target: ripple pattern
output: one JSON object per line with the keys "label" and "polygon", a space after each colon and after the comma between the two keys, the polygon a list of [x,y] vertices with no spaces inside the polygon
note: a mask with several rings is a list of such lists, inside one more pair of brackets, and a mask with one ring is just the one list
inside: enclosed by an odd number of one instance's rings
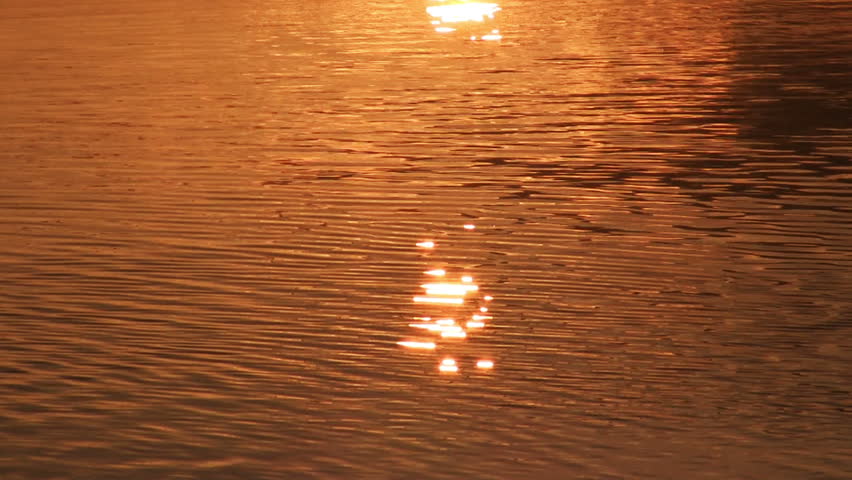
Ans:
{"label": "ripple pattern", "polygon": [[[849,479],[852,292],[852,126],[851,11],[846,1],[607,1],[499,2],[500,42],[436,34],[422,2],[251,0],[243,2],[11,2],[0,19],[0,188],[0,432],[0,479],[561,479],[566,478]],[[396,344],[410,335],[427,269],[472,273],[487,300],[488,328],[433,352],[410,352]],[[445,353],[459,362],[459,371],[445,376],[438,370]],[[426,239],[439,244],[435,255],[414,246]],[[482,358],[495,362],[487,373],[473,366]]]}

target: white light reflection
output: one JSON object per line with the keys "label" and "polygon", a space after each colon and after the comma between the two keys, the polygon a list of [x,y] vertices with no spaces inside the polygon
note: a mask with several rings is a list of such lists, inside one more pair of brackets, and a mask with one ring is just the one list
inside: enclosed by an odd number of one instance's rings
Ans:
{"label": "white light reflection", "polygon": [[410,323],[409,327],[420,329],[439,334],[444,338],[466,338],[466,332],[461,326],[453,324],[425,323]]}
{"label": "white light reflection", "polygon": [[489,360],[478,360],[476,364],[476,367],[482,369],[491,369],[495,366],[494,365],[493,361]]}
{"label": "white light reflection", "polygon": [[441,297],[421,296],[417,296],[412,299],[416,303],[446,304],[449,305],[462,305],[464,302],[464,298],[452,297]]}
{"label": "white light reflection", "polygon": [[463,339],[467,337],[467,334],[465,330],[458,326],[455,326],[455,328],[451,327],[445,327],[441,332],[441,338],[448,338]]}
{"label": "white light reflection", "polygon": [[421,288],[426,290],[427,295],[438,295],[459,296],[463,296],[470,292],[479,290],[477,285],[467,285],[447,283],[429,283],[421,285]]}
{"label": "white light reflection", "polygon": [[398,341],[397,344],[404,347],[414,349],[418,349],[433,350],[436,348],[436,344],[433,342],[408,341]]}
{"label": "white light reflection", "polygon": [[479,39],[489,41],[502,39],[498,29],[493,28],[496,13],[502,9],[497,3],[466,0],[431,0],[432,3],[437,3],[426,8],[427,13],[432,17],[431,23],[434,27],[435,31],[439,33],[451,33],[461,29],[471,40],[475,41]]}
{"label": "white light reflection", "polygon": [[432,332],[441,332],[445,327],[445,326],[432,323],[411,323],[407,326],[414,328],[426,330]]}
{"label": "white light reflection", "polygon": [[427,7],[427,11],[429,15],[439,18],[441,22],[448,23],[471,22],[482,22],[489,18],[494,18],[494,14],[501,9],[497,3],[476,2],[466,2],[443,5],[438,5]]}
{"label": "white light reflection", "polygon": [[458,372],[458,366],[455,360],[451,358],[444,358],[439,365],[439,371],[446,373],[454,373]]}
{"label": "white light reflection", "polygon": [[[489,325],[485,320],[491,320],[493,316],[486,314],[490,310],[486,303],[494,299],[491,295],[482,295],[480,287],[475,281],[475,272],[454,270],[451,263],[433,260],[423,273],[425,281],[418,286],[425,292],[412,297],[414,303],[420,306],[422,316],[412,316],[412,323],[408,323],[409,327],[419,330],[422,336],[401,339],[396,344],[409,350],[461,354],[467,347],[469,341],[485,332]],[[458,373],[461,367],[451,356],[444,356],[438,368],[441,373]],[[466,356],[471,366],[475,365],[477,369],[486,370],[493,368],[493,361],[481,357],[477,360],[468,356],[469,352]],[[432,249],[439,247],[434,240],[424,240],[417,243],[418,248]],[[464,230],[470,232],[477,230],[473,223],[462,224]],[[475,238],[476,233],[466,233],[467,238]],[[428,340],[428,334],[432,334],[435,340]],[[448,265],[443,268],[435,268],[439,265]],[[436,253],[430,252],[430,257]]]}

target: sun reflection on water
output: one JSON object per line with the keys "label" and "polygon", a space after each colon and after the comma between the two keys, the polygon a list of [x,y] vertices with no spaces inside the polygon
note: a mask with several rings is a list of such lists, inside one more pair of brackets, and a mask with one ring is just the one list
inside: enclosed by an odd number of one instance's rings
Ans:
{"label": "sun reflection on water", "polygon": [[458,367],[457,363],[454,359],[450,358],[445,358],[440,362],[439,367],[439,372],[450,373],[454,373],[458,372]]}
{"label": "sun reflection on water", "polygon": [[436,344],[433,342],[406,341],[398,341],[398,345],[408,348],[415,349],[420,349],[433,350],[436,348]]}
{"label": "sun reflection on water", "polygon": [[[440,354],[448,348],[453,349],[465,344],[472,336],[480,335],[493,317],[483,314],[490,311],[486,304],[494,299],[491,295],[483,295],[471,272],[467,271],[454,272],[448,267],[426,269],[422,272],[428,280],[419,286],[425,293],[414,296],[413,303],[424,310],[425,315],[411,317],[413,321],[407,325],[418,333],[414,337],[399,341],[398,345],[409,350],[435,351],[444,358],[439,364],[438,371],[442,373],[453,374],[461,372],[465,365],[481,370],[491,370],[494,366],[494,361],[489,358],[477,358],[460,362],[452,357]],[[430,240],[416,243],[418,247],[431,251],[423,253],[424,258],[431,259],[434,254],[431,250],[437,245]],[[465,232],[474,232],[476,228],[473,224],[466,224],[462,227]],[[465,235],[477,235],[477,233],[465,233]]]}
{"label": "sun reflection on water", "polygon": [[476,362],[476,367],[482,369],[489,369],[493,368],[494,364],[493,361],[489,360],[480,360]]}
{"label": "sun reflection on water", "polygon": [[429,296],[415,296],[412,300],[416,303],[448,304],[460,305],[464,303],[464,298],[460,297],[451,297]]}
{"label": "sun reflection on water", "polygon": [[431,23],[437,33],[447,34],[459,31],[469,36],[470,40],[496,41],[502,39],[499,29],[495,27],[495,16],[501,9],[498,3],[464,0],[432,0],[432,4],[425,9],[432,19]]}
{"label": "sun reflection on water", "polygon": [[426,290],[427,295],[438,295],[461,296],[465,296],[468,292],[477,291],[479,286],[475,285],[471,285],[447,283],[427,283],[420,286]]}

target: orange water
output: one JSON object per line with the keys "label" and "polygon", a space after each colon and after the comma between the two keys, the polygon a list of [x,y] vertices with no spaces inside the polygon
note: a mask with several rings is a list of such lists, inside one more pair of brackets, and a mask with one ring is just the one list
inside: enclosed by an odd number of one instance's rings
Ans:
{"label": "orange water", "polygon": [[[851,477],[852,292],[852,126],[850,8],[846,1],[501,1],[501,42],[475,42],[435,33],[421,1],[74,2],[9,0],[0,20],[0,479],[624,479],[843,479]],[[396,343],[421,334],[408,326],[422,316],[452,317],[456,306],[415,304],[431,269],[472,276],[481,291],[454,320],[463,326],[491,294],[485,321],[463,339],[425,335],[436,349],[408,349]],[[439,371],[443,358],[454,359],[457,373]]]}

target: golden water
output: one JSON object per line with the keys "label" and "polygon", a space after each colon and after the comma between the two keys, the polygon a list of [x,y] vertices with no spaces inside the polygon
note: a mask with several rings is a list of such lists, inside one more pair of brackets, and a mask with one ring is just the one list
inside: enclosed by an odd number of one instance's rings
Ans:
{"label": "golden water", "polygon": [[[851,9],[847,1],[501,1],[497,19],[503,40],[484,42],[435,32],[423,1],[404,1],[76,2],[7,0],[0,9],[0,417],[0,479],[576,479],[846,479],[851,475],[852,250]],[[465,339],[410,327],[453,317]],[[424,291],[428,282],[478,285],[476,292]],[[464,299],[461,305],[413,301],[441,297]],[[406,348],[400,341],[434,342],[434,348]],[[444,279],[423,272],[444,268]]]}

